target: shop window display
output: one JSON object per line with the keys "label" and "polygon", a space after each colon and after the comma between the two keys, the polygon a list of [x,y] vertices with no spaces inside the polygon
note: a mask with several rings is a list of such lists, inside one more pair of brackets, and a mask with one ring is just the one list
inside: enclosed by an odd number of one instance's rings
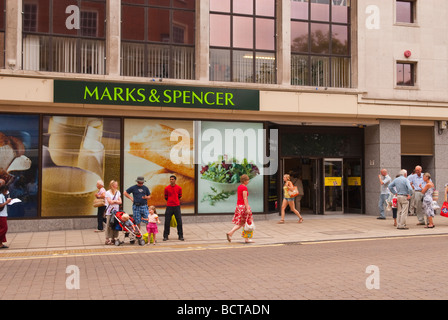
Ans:
{"label": "shop window display", "polygon": [[39,132],[39,117],[31,115],[12,115],[2,114],[0,117],[0,179],[4,180],[8,187],[11,199],[19,199],[13,204],[8,207],[8,218],[28,218],[37,216],[38,208],[38,167],[39,161],[38,154]]}
{"label": "shop window display", "polygon": [[121,123],[119,118],[83,117],[43,116],[42,176],[42,198],[41,213],[42,217],[55,216],[62,216],[66,217],[95,215],[98,210],[92,206],[96,190],[96,184],[98,180],[103,180],[107,189],[111,180],[120,181],[120,143]]}

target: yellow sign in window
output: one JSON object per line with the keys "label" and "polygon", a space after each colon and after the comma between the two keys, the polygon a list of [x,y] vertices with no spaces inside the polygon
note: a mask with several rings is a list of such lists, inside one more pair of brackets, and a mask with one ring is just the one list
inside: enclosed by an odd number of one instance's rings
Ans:
{"label": "yellow sign in window", "polygon": [[338,186],[342,186],[342,177],[325,177],[325,186],[329,186],[331,187]]}

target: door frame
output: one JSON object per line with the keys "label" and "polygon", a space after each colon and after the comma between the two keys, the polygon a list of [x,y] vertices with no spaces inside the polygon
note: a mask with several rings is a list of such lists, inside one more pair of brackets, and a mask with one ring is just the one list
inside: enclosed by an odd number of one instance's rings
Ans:
{"label": "door frame", "polygon": [[[326,157],[322,158],[322,186],[323,192],[322,196],[323,214],[327,215],[330,214],[344,214],[344,159],[342,158],[324,158]],[[328,187],[325,180],[326,176],[325,169],[325,162],[328,162],[326,161],[330,162],[332,161],[341,163],[341,174],[340,179],[341,177],[340,186],[341,190],[340,194],[341,198],[341,210],[335,211],[327,211],[326,208],[326,188]]]}

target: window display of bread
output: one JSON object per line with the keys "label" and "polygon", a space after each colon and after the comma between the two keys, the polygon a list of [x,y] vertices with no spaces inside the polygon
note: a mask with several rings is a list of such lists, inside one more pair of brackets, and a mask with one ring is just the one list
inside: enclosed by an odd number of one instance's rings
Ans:
{"label": "window display of bread", "polygon": [[[143,128],[142,132],[134,136],[131,140],[129,153],[136,156],[141,157],[173,172],[181,174],[187,177],[194,178],[193,143],[193,139],[181,129],[175,129],[162,124],[147,126]],[[184,150],[189,150],[188,161],[171,161],[172,152],[174,152],[177,159],[185,156],[180,154]]]}
{"label": "window display of bread", "polygon": [[17,171],[28,170],[31,166],[31,160],[24,156],[25,152],[25,147],[22,141],[16,137],[12,136],[8,136],[1,132],[0,133],[0,178],[4,180],[8,183],[14,178],[8,173],[12,171]]}
{"label": "window display of bread", "polygon": [[165,169],[154,171],[148,173],[144,175],[147,185],[150,186],[151,194],[151,198],[149,201],[149,205],[160,206],[166,206],[166,201],[164,197],[164,191],[168,181],[171,175],[175,175],[177,179],[176,182],[182,189],[182,194],[181,203],[184,204],[189,203],[193,203],[195,198],[194,190],[194,180],[181,174],[171,172]]}

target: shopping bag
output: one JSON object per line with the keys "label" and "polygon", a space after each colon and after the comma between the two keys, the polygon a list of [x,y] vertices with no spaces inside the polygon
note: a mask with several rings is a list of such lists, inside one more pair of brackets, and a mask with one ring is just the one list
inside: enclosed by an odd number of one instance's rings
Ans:
{"label": "shopping bag", "polygon": [[445,201],[442,206],[441,208],[441,212],[440,215],[446,217],[448,217],[448,202]]}
{"label": "shopping bag", "polygon": [[291,199],[292,198],[298,196],[299,194],[298,188],[295,186],[294,186],[292,191],[290,190],[289,189],[288,193]]}
{"label": "shopping bag", "polygon": [[146,233],[142,235],[142,239],[144,240],[147,245],[148,242],[148,235],[149,237],[148,233]]}
{"label": "shopping bag", "polygon": [[242,233],[242,237],[244,238],[248,238],[249,239],[253,237],[253,231],[247,231],[243,229]]}
{"label": "shopping bag", "polygon": [[174,227],[173,228],[177,227],[177,221],[174,215],[173,214],[170,222],[170,227]]}
{"label": "shopping bag", "polygon": [[243,228],[242,235],[243,238],[247,238],[249,239],[253,237],[253,232],[255,228],[255,227],[253,220],[251,224],[250,224],[246,222]]}

